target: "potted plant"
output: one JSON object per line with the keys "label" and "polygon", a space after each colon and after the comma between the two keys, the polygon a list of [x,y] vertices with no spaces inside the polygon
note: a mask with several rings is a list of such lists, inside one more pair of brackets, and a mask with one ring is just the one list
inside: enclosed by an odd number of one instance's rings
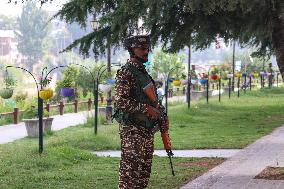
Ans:
{"label": "potted plant", "polygon": [[203,72],[199,81],[201,85],[205,85],[206,84],[208,79],[208,75],[204,73]]}
{"label": "potted plant", "polygon": [[175,79],[174,81],[173,79],[173,86],[177,86],[176,87],[181,85],[181,81],[179,79]]}
{"label": "potted plant", "polygon": [[215,81],[219,79],[220,77],[216,74],[212,74],[211,77],[211,79]]}
{"label": "potted plant", "polygon": [[61,88],[60,92],[63,97],[70,97],[74,95],[75,94],[75,90],[74,87],[73,89],[74,83],[73,79],[69,77],[65,77],[61,82]]}
{"label": "potted plant", "polygon": [[237,74],[236,72],[236,77],[239,78],[243,77],[242,76],[242,73],[238,72]]}
{"label": "potted plant", "polygon": [[[29,106],[23,113],[23,117],[24,117],[23,121],[25,124],[26,130],[29,138],[30,137],[38,137],[39,135],[39,122],[37,108],[36,110],[35,106]],[[49,115],[48,111],[44,110],[43,113],[43,133],[46,133],[51,132],[51,128],[53,120],[53,118],[50,118]]]}
{"label": "potted plant", "polygon": [[39,97],[44,100],[50,99],[53,95],[53,90],[49,88],[46,87],[48,86],[52,79],[51,77],[42,78],[41,76],[39,84],[41,85],[41,90],[39,92]]}
{"label": "potted plant", "polygon": [[[227,79],[231,79],[235,76],[231,73],[227,73],[226,76]],[[229,92],[231,86],[228,84],[229,85],[223,88],[224,92]]]}
{"label": "potted plant", "polygon": [[[175,79],[174,79],[172,84],[174,84],[172,85],[177,87],[181,85],[183,80],[183,83],[185,83],[184,80],[186,79],[186,75],[183,73],[179,74],[181,73],[177,73],[175,76]],[[186,81],[187,83],[187,80]]]}
{"label": "potted plant", "polygon": [[11,77],[6,71],[6,74],[4,78],[4,80],[5,88],[0,89],[0,96],[4,99],[8,99],[12,97],[13,93],[13,89],[16,84],[16,80]]}
{"label": "potted plant", "polygon": [[218,74],[219,72],[220,74],[220,69],[216,68],[218,67],[213,67],[212,71],[211,69],[211,74],[210,78],[215,81],[221,78],[220,77]]}
{"label": "potted plant", "polygon": [[[201,87],[198,85],[198,81],[195,77],[192,81],[191,79],[192,86],[194,86],[192,90],[190,91],[191,95],[191,100],[196,100],[200,99],[203,95],[204,91],[201,91]],[[207,74],[203,73],[202,72],[201,79],[199,81],[200,84],[204,86],[205,86],[205,85],[207,82]]]}
{"label": "potted plant", "polygon": [[111,85],[107,84],[99,84],[99,89],[105,93],[108,93],[111,89]]}

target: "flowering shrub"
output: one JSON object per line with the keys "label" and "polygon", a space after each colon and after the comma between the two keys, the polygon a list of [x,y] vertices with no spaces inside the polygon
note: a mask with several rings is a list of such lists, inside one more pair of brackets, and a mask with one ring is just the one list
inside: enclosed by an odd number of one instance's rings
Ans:
{"label": "flowering shrub", "polygon": [[48,77],[44,78],[40,77],[39,79],[39,83],[42,87],[43,88],[47,87],[51,81],[52,79],[52,77]]}

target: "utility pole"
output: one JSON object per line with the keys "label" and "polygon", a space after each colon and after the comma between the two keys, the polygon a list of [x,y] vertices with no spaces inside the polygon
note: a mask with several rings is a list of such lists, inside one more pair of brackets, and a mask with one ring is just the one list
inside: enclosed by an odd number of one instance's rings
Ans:
{"label": "utility pole", "polygon": [[[106,115],[106,122],[107,124],[111,124],[112,120],[112,99],[111,92],[110,90],[107,94],[107,98]],[[107,70],[109,75],[111,75],[111,48],[109,44],[108,43],[107,52]]]}
{"label": "utility pole", "polygon": [[235,78],[235,41],[233,41],[233,61],[232,59],[233,62],[232,67],[233,65],[232,71],[233,71],[232,86],[232,91],[234,92]]}
{"label": "utility pole", "polygon": [[191,94],[190,96],[191,88],[191,53],[190,44],[188,47],[188,78],[187,91],[187,95],[188,109],[190,108]]}

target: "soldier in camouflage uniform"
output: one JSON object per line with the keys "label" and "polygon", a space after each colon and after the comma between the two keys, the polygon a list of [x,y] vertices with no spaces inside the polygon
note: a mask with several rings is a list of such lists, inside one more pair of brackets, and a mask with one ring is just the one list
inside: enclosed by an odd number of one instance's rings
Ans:
{"label": "soldier in camouflage uniform", "polygon": [[[149,36],[142,35],[127,38],[124,45],[130,54],[130,59],[117,73],[116,78],[114,112],[115,111],[114,117],[119,123],[119,129],[121,141],[121,158],[119,170],[119,189],[146,188],[150,177],[153,153],[154,149],[154,127],[157,126],[157,120],[161,114],[159,109],[155,108],[156,107],[143,92],[143,87],[153,80],[147,72],[143,64],[148,61],[148,54],[150,47],[150,43]],[[168,129],[167,117],[165,115],[162,122],[158,125],[164,129]]]}

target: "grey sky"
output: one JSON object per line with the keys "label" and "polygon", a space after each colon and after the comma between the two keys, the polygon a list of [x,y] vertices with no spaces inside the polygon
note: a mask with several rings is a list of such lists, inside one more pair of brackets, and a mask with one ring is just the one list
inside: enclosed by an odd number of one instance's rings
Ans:
{"label": "grey sky", "polygon": [[[0,14],[3,14],[9,16],[17,16],[21,14],[21,10],[23,5],[21,2],[16,4],[16,5],[13,3],[8,3],[9,0],[0,0]],[[68,0],[53,0],[53,2],[51,3],[47,3],[42,6],[43,9],[50,11],[55,11],[60,9],[61,5],[67,1]]]}

